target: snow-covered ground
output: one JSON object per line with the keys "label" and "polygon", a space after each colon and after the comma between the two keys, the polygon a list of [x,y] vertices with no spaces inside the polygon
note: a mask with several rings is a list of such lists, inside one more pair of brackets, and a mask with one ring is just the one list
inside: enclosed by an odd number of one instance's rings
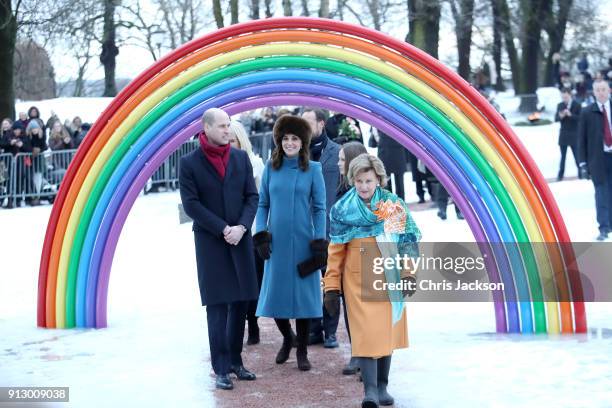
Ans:
{"label": "snow-covered ground", "polygon": [[[199,304],[192,233],[189,224],[179,225],[177,205],[181,199],[175,191],[139,197],[127,220],[116,252],[109,291],[109,328],[101,330],[45,330],[36,328],[36,300],[38,263],[50,206],[0,210],[0,386],[69,386],[71,407],[148,406],[215,407],[209,361],[205,311]],[[545,406],[566,407],[612,407],[612,303],[586,304],[590,330],[586,335],[562,336],[495,335],[492,303],[416,303],[408,306],[411,348],[394,353],[391,390],[399,407]],[[573,241],[592,241],[597,233],[592,182],[574,180],[550,184]],[[558,125],[514,129],[535,158],[546,178],[555,178],[557,170],[558,150],[556,144]],[[464,241],[473,239],[465,222],[456,220],[452,210],[446,222],[439,220],[433,210],[414,212],[415,221],[422,227],[424,241]],[[408,201],[416,200],[412,181],[406,179]],[[61,113],[59,106],[53,109],[61,116],[88,115],[84,110]],[[567,176],[575,175],[575,167],[569,164],[566,171]],[[347,352],[342,347],[330,352]],[[257,381],[251,387],[257,392]]]}

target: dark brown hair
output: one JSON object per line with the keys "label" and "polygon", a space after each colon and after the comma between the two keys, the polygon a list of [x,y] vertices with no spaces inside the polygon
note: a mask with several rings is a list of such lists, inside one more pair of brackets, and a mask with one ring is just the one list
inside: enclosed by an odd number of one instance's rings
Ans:
{"label": "dark brown hair", "polygon": [[276,170],[282,166],[284,156],[284,152],[282,148],[282,139],[287,134],[294,134],[301,140],[302,144],[299,152],[298,163],[299,168],[303,171],[308,171],[310,155],[309,148],[312,131],[307,121],[295,115],[286,114],[277,119],[273,129],[273,136],[275,147],[272,153],[272,168]]}
{"label": "dark brown hair", "polygon": [[361,154],[367,153],[367,149],[365,147],[362,143],[353,141],[342,145],[341,149],[344,153],[345,158],[344,169],[344,174],[341,181],[343,188],[348,189],[350,186],[347,178],[350,162],[355,158]]}

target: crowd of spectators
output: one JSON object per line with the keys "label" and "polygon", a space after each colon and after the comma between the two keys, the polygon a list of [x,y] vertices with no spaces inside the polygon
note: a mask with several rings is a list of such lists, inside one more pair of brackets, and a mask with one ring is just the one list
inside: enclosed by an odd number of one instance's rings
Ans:
{"label": "crowd of spectators", "polygon": [[[48,154],[47,152],[74,150],[80,145],[92,125],[82,122],[81,117],[75,116],[72,120],[67,119],[62,123],[61,119],[53,112],[45,123],[40,116],[40,111],[36,106],[32,106],[27,112],[19,112],[16,119],[8,118],[3,118],[0,127],[0,185],[0,197],[5,197],[0,203],[6,208],[20,206],[23,200],[27,205],[35,206],[40,204],[41,193],[48,184],[58,185],[69,164],[72,154]],[[7,158],[12,157],[15,162],[11,165]],[[53,158],[48,162],[47,157]],[[15,172],[15,177],[10,176]]]}

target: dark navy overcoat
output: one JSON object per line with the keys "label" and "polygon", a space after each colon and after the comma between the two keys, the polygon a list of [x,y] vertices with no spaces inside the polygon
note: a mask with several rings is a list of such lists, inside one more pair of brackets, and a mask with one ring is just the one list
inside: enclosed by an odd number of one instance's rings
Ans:
{"label": "dark navy overcoat", "polygon": [[[254,262],[252,238],[250,230],[257,210],[258,194],[254,181],[252,167],[246,152],[231,147],[229,162],[223,180],[200,149],[181,158],[179,179],[181,199],[186,213],[194,220],[193,225],[199,286],[202,305],[210,305],[258,299],[258,285]],[[244,225],[247,231],[237,246],[228,244],[223,237],[223,230],[228,225]]]}

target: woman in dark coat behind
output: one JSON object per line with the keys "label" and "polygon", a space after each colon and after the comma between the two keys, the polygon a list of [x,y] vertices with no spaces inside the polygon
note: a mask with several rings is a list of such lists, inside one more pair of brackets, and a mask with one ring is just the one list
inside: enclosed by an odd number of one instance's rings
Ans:
{"label": "woman in dark coat behind", "polygon": [[379,137],[378,144],[378,151],[377,155],[382,161],[389,177],[392,173],[395,180],[395,191],[392,190],[392,185],[390,176],[385,188],[388,190],[393,192],[402,199],[405,199],[404,184],[404,173],[406,172],[409,159],[406,154],[407,149],[388,135],[378,130]]}

